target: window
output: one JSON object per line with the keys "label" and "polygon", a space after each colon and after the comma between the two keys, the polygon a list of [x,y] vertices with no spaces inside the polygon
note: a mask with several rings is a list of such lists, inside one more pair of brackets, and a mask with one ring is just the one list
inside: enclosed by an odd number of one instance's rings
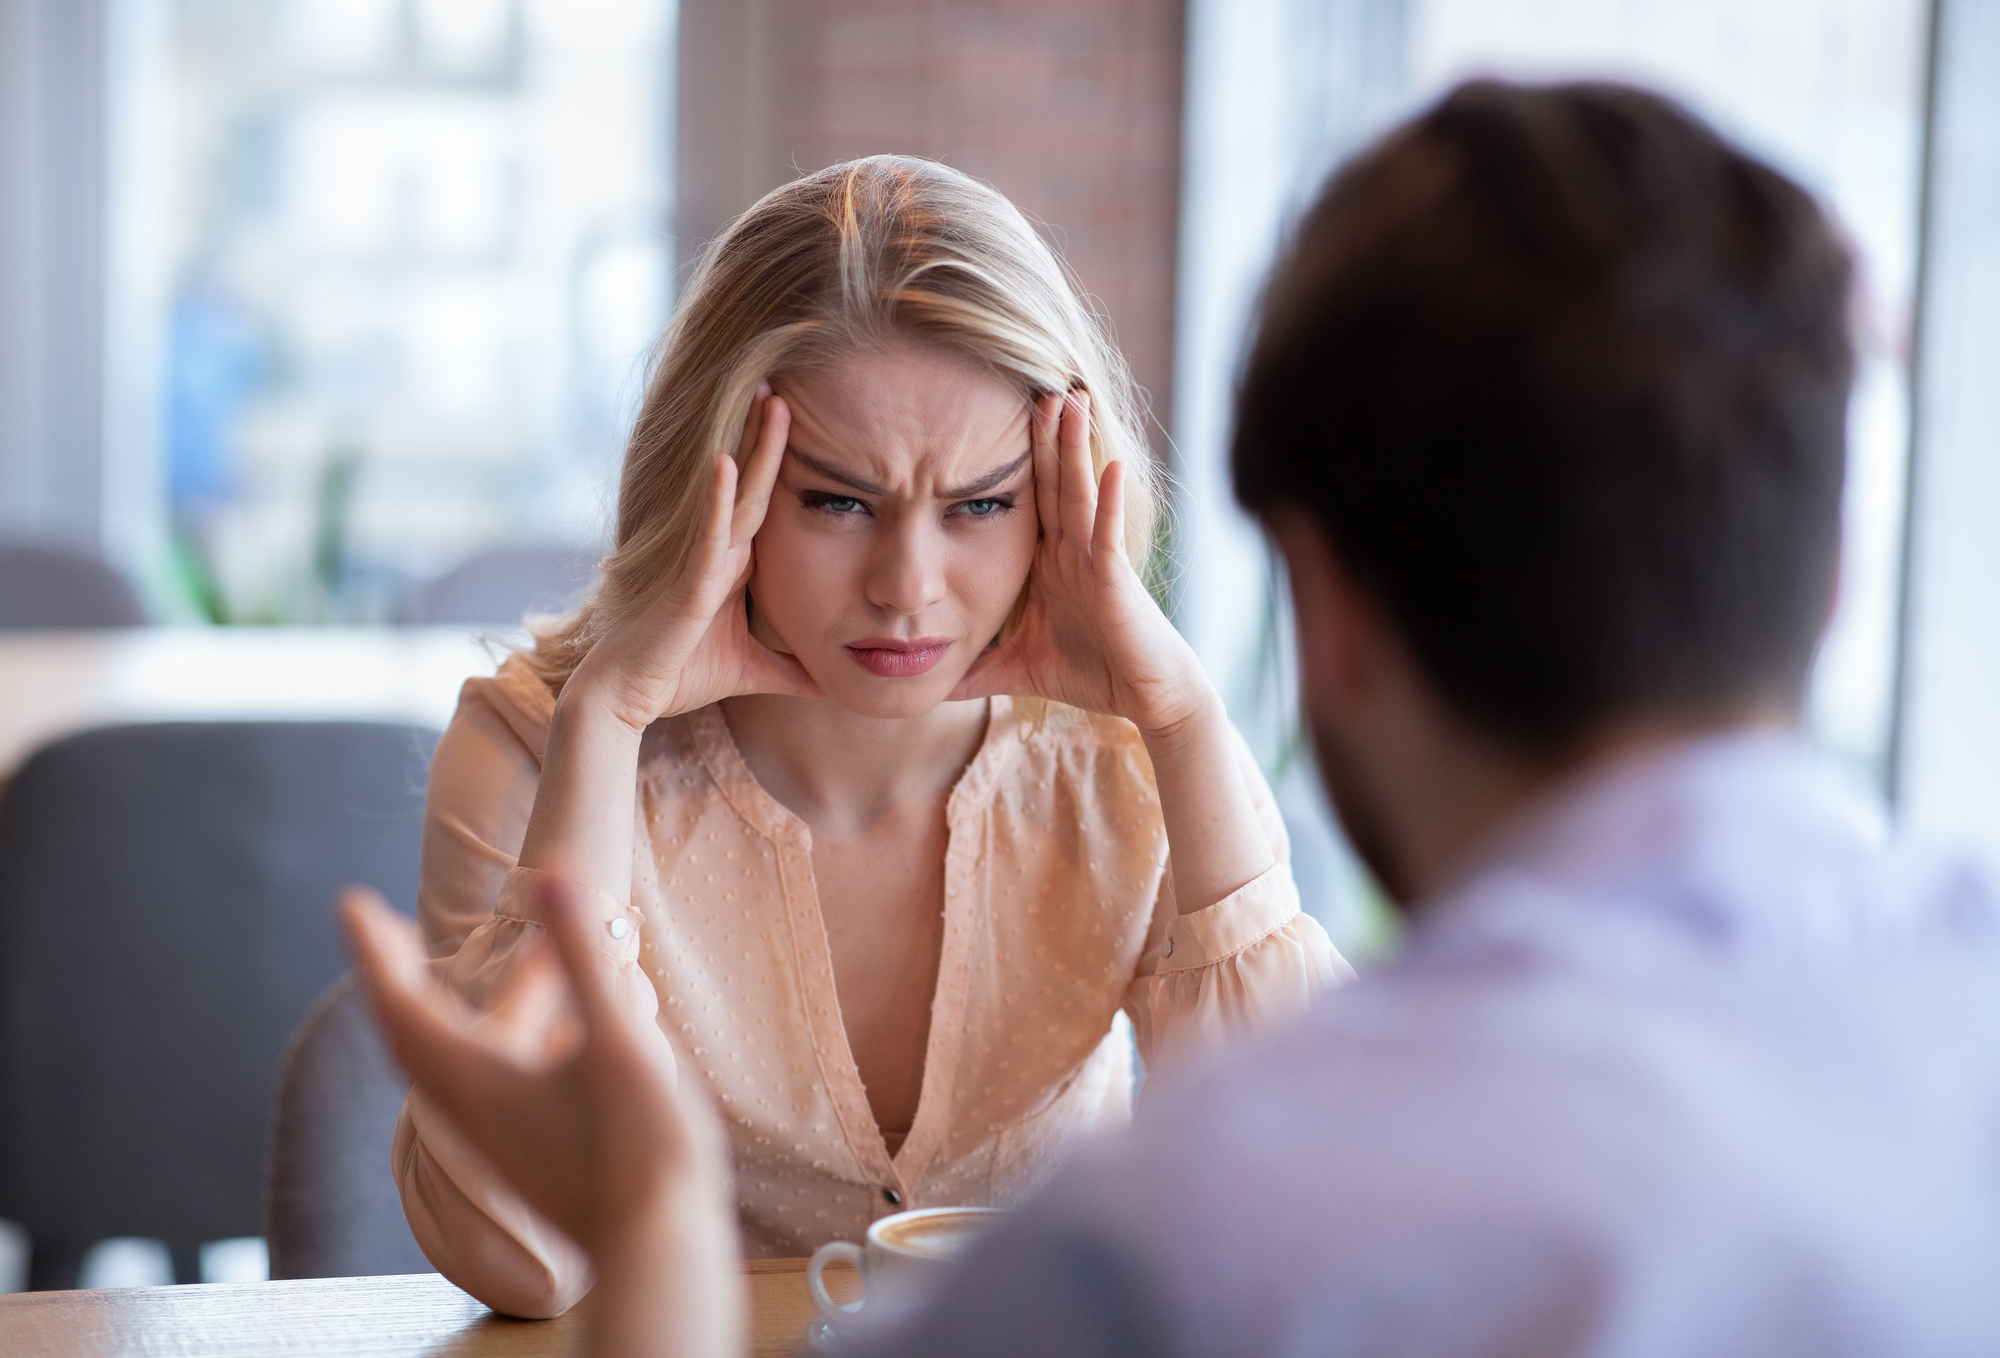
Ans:
{"label": "window", "polygon": [[184,612],[229,621],[377,621],[392,618],[406,584],[496,543],[590,544],[601,536],[606,492],[638,394],[645,355],[670,305],[671,78],[675,5],[663,0],[174,0],[132,65],[157,117],[131,120],[113,210],[119,221],[157,224],[128,245],[135,275],[157,260],[152,286],[129,285],[118,297],[141,312],[127,323],[157,335],[149,381],[158,398],[159,516],[172,561],[158,566]]}
{"label": "window", "polygon": [[1840,598],[1814,674],[1808,719],[1818,740],[1880,782],[1886,781],[1894,695],[1899,577],[1909,425],[1908,365],[1915,291],[1928,5],[1921,0],[1673,0],[1413,0],[1409,57],[1413,95],[1425,99],[1469,75],[1493,73],[1518,79],[1622,78],[1672,93],[1826,200],[1851,236],[1858,257],[1860,365],[1850,420],[1850,458]]}
{"label": "window", "polygon": [[1380,937],[1381,914],[1335,829],[1301,750],[1282,587],[1256,531],[1232,505],[1225,468],[1231,385],[1255,294],[1291,221],[1339,159],[1462,79],[1479,74],[1526,80],[1618,78],[1653,86],[1678,97],[1827,200],[1853,237],[1862,270],[1861,370],[1850,418],[1851,456],[1841,600],[1814,675],[1809,717],[1816,739],[1880,785],[1891,780],[1905,471],[1909,432],[1908,361],[1915,291],[1929,6],[1920,0],[1252,0],[1195,0],[1190,9],[1174,424],[1183,495],[1179,549],[1185,562],[1177,616],[1272,777],[1292,830],[1304,898],[1316,902],[1337,943],[1365,954]]}

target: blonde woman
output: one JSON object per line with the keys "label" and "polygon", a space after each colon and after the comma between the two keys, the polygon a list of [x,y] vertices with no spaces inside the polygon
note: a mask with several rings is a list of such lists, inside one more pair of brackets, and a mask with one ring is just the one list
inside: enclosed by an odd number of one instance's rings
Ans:
{"label": "blonde woman", "polygon": [[[1009,1202],[1036,1184],[1077,1134],[1128,1116],[1133,1077],[1122,1009],[1149,1064],[1295,1010],[1346,967],[1298,903],[1272,798],[1194,657],[1143,587],[1157,494],[1129,377],[1044,243],[1006,200],[958,173],[924,161],[879,157],[834,167],[774,192],[735,222],[691,284],[669,331],[623,467],[615,548],[593,598],[464,695],[432,767],[418,911],[433,957],[501,1039],[528,1053],[568,1041],[540,969],[521,965],[542,933],[536,882],[551,874],[578,887],[613,994],[673,1038],[678,1078],[704,1081],[728,1124],[746,1252],[794,1257],[909,1206]],[[583,1252],[524,1205],[438,1111],[413,1094],[398,1129],[394,1164],[414,1233],[440,1271],[497,1310],[525,1317],[561,1313],[590,1285]]]}

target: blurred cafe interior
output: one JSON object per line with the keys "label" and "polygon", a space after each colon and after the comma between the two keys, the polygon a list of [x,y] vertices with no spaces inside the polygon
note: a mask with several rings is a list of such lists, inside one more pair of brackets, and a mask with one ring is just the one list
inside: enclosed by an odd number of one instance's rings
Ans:
{"label": "blurred cafe interior", "polygon": [[1232,388],[1260,281],[1304,200],[1345,154],[1466,76],[1627,78],[1671,93],[1822,196],[1851,236],[1862,276],[1840,596],[1810,689],[1810,731],[1913,830],[2000,845],[2000,232],[2000,12],[1975,0],[0,0],[0,1136],[0,1291],[429,1271],[403,1228],[385,1150],[402,1092],[347,985],[328,902],[340,883],[364,879],[412,909],[426,760],[467,676],[492,673],[531,613],[559,612],[590,589],[650,352],[702,247],[758,196],[808,170],[884,150],[938,159],[997,187],[1047,234],[1110,325],[1150,402],[1151,453],[1173,478],[1166,571],[1151,584],[1215,680],[1278,796],[1305,905],[1359,966],[1394,955],[1396,922],[1340,837],[1299,727],[1283,584],[1262,536],[1231,502],[1224,463]]}

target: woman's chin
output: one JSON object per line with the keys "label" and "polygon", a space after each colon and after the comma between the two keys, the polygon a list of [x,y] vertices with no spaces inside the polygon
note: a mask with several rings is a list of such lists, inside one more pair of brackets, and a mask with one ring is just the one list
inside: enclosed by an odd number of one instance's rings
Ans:
{"label": "woman's chin", "polygon": [[946,702],[962,676],[955,665],[920,676],[885,678],[861,672],[839,676],[834,682],[815,676],[824,694],[843,709],[860,716],[887,720],[920,718],[933,712]]}
{"label": "woman's chin", "polygon": [[836,704],[855,715],[884,720],[913,719],[928,715],[942,705],[945,700],[944,695],[936,692],[918,692],[914,686],[901,692],[841,692],[830,695]]}

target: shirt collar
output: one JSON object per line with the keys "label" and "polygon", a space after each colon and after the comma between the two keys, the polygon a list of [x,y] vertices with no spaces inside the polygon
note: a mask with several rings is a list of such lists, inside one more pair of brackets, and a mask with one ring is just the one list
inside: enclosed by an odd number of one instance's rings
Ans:
{"label": "shirt collar", "polygon": [[1930,869],[1887,852],[1886,819],[1879,800],[1795,733],[1761,729],[1701,736],[1579,773],[1538,797],[1475,852],[1449,885],[1418,906],[1407,957],[1431,957],[1497,946],[1540,954],[1657,949],[1664,937],[1699,949],[1795,956],[1845,950],[1907,929],[1911,913],[1936,897]]}

